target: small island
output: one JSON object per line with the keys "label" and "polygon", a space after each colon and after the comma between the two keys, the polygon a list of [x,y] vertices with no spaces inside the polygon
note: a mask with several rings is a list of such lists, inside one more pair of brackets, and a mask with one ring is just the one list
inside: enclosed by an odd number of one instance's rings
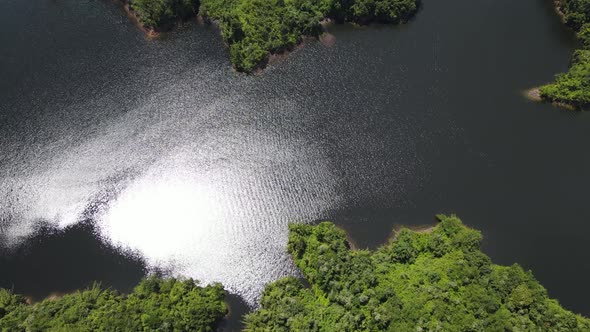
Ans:
{"label": "small island", "polygon": [[590,102],[590,0],[555,0],[557,10],[566,25],[572,28],[576,33],[582,46],[581,49],[576,50],[572,58],[571,66],[568,73],[558,74],[553,83],[543,86],[538,89],[538,94],[541,99],[557,104],[580,110],[586,109]]}
{"label": "small island", "polygon": [[229,47],[230,61],[237,71],[250,73],[264,67],[268,62],[270,55],[281,53],[291,50],[306,36],[318,38],[323,32],[322,22],[328,20],[366,24],[373,22],[390,23],[401,23],[406,21],[417,11],[417,0],[274,0],[122,0],[130,13],[134,15],[147,33],[153,35],[171,28],[175,23],[198,15],[204,21],[218,26],[222,37]]}

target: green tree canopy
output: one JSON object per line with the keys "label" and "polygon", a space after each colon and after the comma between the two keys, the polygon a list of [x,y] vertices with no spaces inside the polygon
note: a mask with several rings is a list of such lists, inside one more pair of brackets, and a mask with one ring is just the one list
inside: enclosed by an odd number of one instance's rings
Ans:
{"label": "green tree canopy", "polygon": [[182,19],[186,19],[195,15],[199,7],[198,0],[128,0],[131,9],[136,12],[143,25],[149,28],[157,29],[172,24],[175,20]]}
{"label": "green tree canopy", "polygon": [[554,82],[540,88],[541,97],[547,100],[571,105],[580,108],[590,105],[590,0],[557,0],[559,10],[563,13],[564,17],[565,23],[576,31],[583,48],[575,52],[572,61],[571,67],[567,73],[557,75]]}
{"label": "green tree canopy", "polygon": [[235,67],[240,71],[250,72],[264,64],[270,54],[289,49],[298,43],[303,35],[318,36],[322,30],[320,23],[323,19],[328,18],[364,23],[375,21],[397,23],[405,20],[415,13],[417,6],[416,0],[202,0],[200,11],[202,15],[219,23],[223,38],[230,46],[230,58]]}
{"label": "green tree canopy", "polygon": [[374,251],[351,250],[344,232],[331,223],[325,222],[315,226],[295,224],[290,226],[288,249],[309,284],[305,285],[294,277],[285,278],[269,285],[264,291],[260,309],[246,316],[246,331],[590,331],[590,320],[563,309],[556,300],[549,299],[546,291],[535,279],[530,271],[524,271],[519,265],[507,266],[494,265],[479,248],[481,232],[465,227],[457,217],[440,215],[440,223],[427,232],[417,232],[406,229],[399,231],[392,242]]}
{"label": "green tree canopy", "polygon": [[0,288],[0,332],[51,332],[66,331],[87,332],[103,331],[107,332],[144,331],[214,331],[219,321],[228,312],[224,299],[225,293],[222,286],[218,284],[201,287],[193,279],[181,280],[173,278],[163,279],[153,276],[141,281],[130,295],[124,295],[112,290],[103,290],[97,285],[85,290],[54,299],[47,299],[33,305],[28,305],[23,297]]}
{"label": "green tree canopy", "polygon": [[222,37],[229,45],[230,60],[238,71],[250,72],[265,65],[270,54],[284,51],[290,49],[298,43],[303,36],[317,36],[322,32],[321,21],[327,18],[331,18],[341,21],[350,21],[364,23],[375,21],[396,23],[404,21],[414,14],[417,8],[416,0],[202,0],[199,4],[198,0],[129,0],[130,8],[134,10],[144,26],[155,29],[160,29],[180,19],[184,19],[199,13],[208,20],[216,22],[220,28]]}

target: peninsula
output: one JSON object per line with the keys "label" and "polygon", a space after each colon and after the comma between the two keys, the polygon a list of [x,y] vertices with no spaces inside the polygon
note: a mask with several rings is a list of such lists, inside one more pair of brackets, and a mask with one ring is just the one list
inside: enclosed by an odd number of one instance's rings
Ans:
{"label": "peninsula", "polygon": [[576,109],[583,110],[590,104],[590,0],[555,0],[557,10],[566,25],[572,28],[576,33],[581,45],[580,49],[576,50],[572,58],[571,66],[568,72],[556,75],[554,83],[543,86],[538,89],[541,99],[555,103],[570,106]]}
{"label": "peninsula", "polygon": [[122,0],[130,13],[136,16],[146,32],[152,34],[171,28],[178,20],[185,20],[198,15],[206,22],[216,24],[219,28],[222,37],[229,47],[230,61],[236,70],[249,73],[262,68],[267,64],[270,55],[289,51],[301,41],[304,36],[319,37],[323,32],[322,21],[329,19],[339,22],[353,22],[365,25],[372,22],[391,23],[404,23],[417,11],[417,0],[203,0]]}
{"label": "peninsula", "polygon": [[481,232],[465,227],[458,217],[439,215],[440,223],[433,228],[423,231],[402,230],[397,232],[392,242],[374,251],[362,250],[351,250],[344,231],[327,221],[316,226],[296,224],[290,226],[288,249],[309,284],[305,286],[301,281],[293,277],[287,277],[269,285],[264,292],[259,310],[247,315],[246,320],[246,331],[516,331],[590,331],[590,320],[563,309],[556,300],[548,298],[547,292],[535,279],[530,271],[525,271],[517,264],[507,267],[493,264],[488,256],[480,251]]}

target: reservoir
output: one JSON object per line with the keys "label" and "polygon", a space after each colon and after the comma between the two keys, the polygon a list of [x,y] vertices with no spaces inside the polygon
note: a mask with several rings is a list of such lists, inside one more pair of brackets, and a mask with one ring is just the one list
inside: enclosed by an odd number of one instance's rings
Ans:
{"label": "reservoir", "polygon": [[551,81],[555,74],[566,70],[576,42],[572,33],[562,25],[549,0],[424,1],[415,19],[402,26],[374,25],[369,26],[329,25],[334,44],[309,41],[258,75],[237,74],[230,67],[227,48],[214,28],[190,22],[157,39],[146,38],[117,2],[106,0],[2,0],[0,8],[0,285],[36,299],[81,288],[96,280],[125,292],[150,270],[196,278],[204,282],[222,282],[232,294],[233,327],[239,320],[236,314],[255,305],[265,284],[283,276],[299,274],[286,251],[287,223],[330,220],[347,230],[358,247],[374,248],[385,242],[396,225],[417,226],[433,223],[435,213],[458,214],[466,224],[484,232],[483,250],[499,265],[520,264],[534,275],[566,309],[590,316],[588,297],[590,210],[586,195],[590,186],[590,116],[526,100],[522,91]]}

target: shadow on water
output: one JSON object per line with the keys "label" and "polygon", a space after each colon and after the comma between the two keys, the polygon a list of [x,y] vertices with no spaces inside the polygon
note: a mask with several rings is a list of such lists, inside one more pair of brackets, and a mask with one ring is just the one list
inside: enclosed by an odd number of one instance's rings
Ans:
{"label": "shadow on water", "polygon": [[105,287],[111,287],[123,292],[130,291],[146,273],[146,267],[142,258],[135,253],[124,251],[109,244],[98,236],[96,226],[91,220],[86,220],[63,229],[59,229],[47,223],[39,222],[34,233],[30,235],[15,248],[2,248],[0,252],[0,265],[2,269],[0,276],[0,287],[12,289],[17,293],[21,293],[29,296],[34,300],[39,300],[53,293],[65,293],[90,286],[94,281],[98,281]]}
{"label": "shadow on water", "polygon": [[229,315],[220,323],[218,330],[226,332],[242,331],[244,327],[243,321],[244,315],[250,311],[248,306],[240,296],[233,294],[226,294],[226,303],[229,305],[230,309]]}
{"label": "shadow on water", "polygon": [[[63,294],[91,286],[93,282],[98,282],[105,288],[113,288],[123,292],[130,292],[133,288],[149,271],[142,257],[136,253],[113,246],[99,236],[95,222],[90,218],[60,230],[47,222],[39,222],[34,232],[14,248],[0,247],[0,265],[2,269],[0,276],[0,288],[12,289],[16,293],[24,294],[36,302],[44,299],[52,294]],[[230,313],[220,324],[219,331],[241,331],[243,327],[242,318],[250,310],[242,298],[234,294],[226,294],[226,300],[230,308]],[[167,275],[167,271],[161,271],[156,269],[155,273]]]}

